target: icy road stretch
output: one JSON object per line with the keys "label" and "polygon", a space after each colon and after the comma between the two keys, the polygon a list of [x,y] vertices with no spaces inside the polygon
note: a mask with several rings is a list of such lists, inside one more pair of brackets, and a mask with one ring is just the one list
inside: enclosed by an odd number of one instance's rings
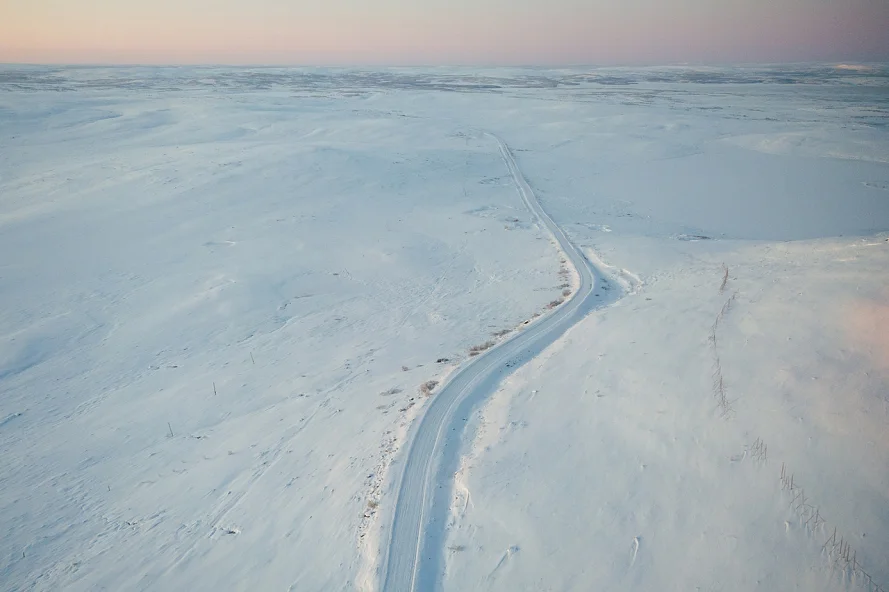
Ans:
{"label": "icy road stretch", "polygon": [[502,343],[474,359],[451,377],[431,401],[425,413],[414,429],[400,473],[394,476],[400,480],[388,543],[383,552],[382,590],[389,592],[428,591],[440,588],[444,549],[445,530],[451,499],[453,478],[458,466],[461,441],[470,412],[496,390],[503,378],[544,350],[593,309],[605,303],[594,291],[598,282],[605,281],[598,271],[569,240],[564,232],[544,211],[518,167],[508,146],[498,137],[488,134],[495,139],[524,203],[556,240],[579,278],[579,286],[573,296],[554,311]]}

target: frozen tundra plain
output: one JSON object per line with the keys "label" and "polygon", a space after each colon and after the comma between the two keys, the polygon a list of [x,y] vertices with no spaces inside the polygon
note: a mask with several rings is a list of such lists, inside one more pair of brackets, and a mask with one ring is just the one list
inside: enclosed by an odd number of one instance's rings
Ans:
{"label": "frozen tundra plain", "polygon": [[412,69],[104,68],[0,67],[0,590],[529,590],[889,590],[889,69],[884,64],[733,68]]}

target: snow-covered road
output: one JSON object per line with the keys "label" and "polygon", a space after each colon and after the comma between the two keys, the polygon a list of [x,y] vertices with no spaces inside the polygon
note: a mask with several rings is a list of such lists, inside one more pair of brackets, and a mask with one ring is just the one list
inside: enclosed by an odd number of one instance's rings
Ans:
{"label": "snow-covered road", "polygon": [[597,270],[570,241],[565,233],[544,211],[518,167],[508,145],[498,137],[488,134],[497,141],[502,156],[525,204],[557,242],[579,281],[577,289],[566,302],[510,339],[475,358],[451,378],[435,396],[413,432],[400,474],[395,475],[400,482],[388,544],[383,556],[382,589],[388,592],[431,590],[440,587],[445,527],[451,496],[451,486],[459,458],[460,443],[469,413],[492,393],[503,378],[533,358],[555,341],[593,309],[606,303],[594,290],[599,282],[605,281]]}
{"label": "snow-covered road", "polygon": [[[859,590],[889,583],[889,290],[889,129],[885,123],[889,64],[626,68],[345,68],[0,66],[0,532],[0,589],[79,592],[99,590],[275,590],[373,592],[381,590],[718,590],[740,592]],[[717,350],[712,325],[730,298],[734,304],[720,321]],[[792,488],[780,482],[781,466],[796,476]],[[431,397],[416,388],[436,381]]]}

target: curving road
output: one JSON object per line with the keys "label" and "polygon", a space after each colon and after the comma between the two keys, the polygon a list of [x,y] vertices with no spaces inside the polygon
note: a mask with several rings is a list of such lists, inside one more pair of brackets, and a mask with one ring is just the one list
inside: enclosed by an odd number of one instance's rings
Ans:
{"label": "curving road", "polygon": [[555,239],[579,277],[579,287],[571,298],[551,313],[471,361],[452,376],[433,398],[413,432],[400,472],[395,478],[400,480],[388,542],[383,553],[382,591],[387,592],[424,592],[441,588],[446,527],[451,500],[454,474],[458,467],[461,441],[470,412],[494,392],[504,377],[540,353],[591,311],[606,303],[593,291],[599,281],[605,281],[597,270],[569,240],[564,232],[544,211],[519,169],[509,148],[499,137],[487,134],[497,141],[501,155],[513,178],[523,202]]}

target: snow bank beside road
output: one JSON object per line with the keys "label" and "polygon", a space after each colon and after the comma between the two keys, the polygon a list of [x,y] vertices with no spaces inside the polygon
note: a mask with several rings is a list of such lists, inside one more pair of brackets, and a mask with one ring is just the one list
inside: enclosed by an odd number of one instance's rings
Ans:
{"label": "snow bank beside road", "polygon": [[[876,328],[885,325],[885,272],[889,267],[889,243],[882,234],[872,239],[752,246],[713,258],[702,246],[698,260],[663,266],[639,292],[593,314],[541,357],[518,372],[474,419],[477,439],[465,451],[452,515],[445,589],[528,590],[553,589],[608,589],[833,590],[854,575],[853,589],[867,590],[867,577],[883,586],[888,580],[889,508],[889,458],[886,344]],[[717,343],[729,409],[721,408],[714,392],[713,343],[709,337],[716,315],[734,294],[733,303],[718,325]],[[834,529],[855,561],[854,568],[831,539]],[[725,292],[720,293],[723,257],[730,272]]]}

